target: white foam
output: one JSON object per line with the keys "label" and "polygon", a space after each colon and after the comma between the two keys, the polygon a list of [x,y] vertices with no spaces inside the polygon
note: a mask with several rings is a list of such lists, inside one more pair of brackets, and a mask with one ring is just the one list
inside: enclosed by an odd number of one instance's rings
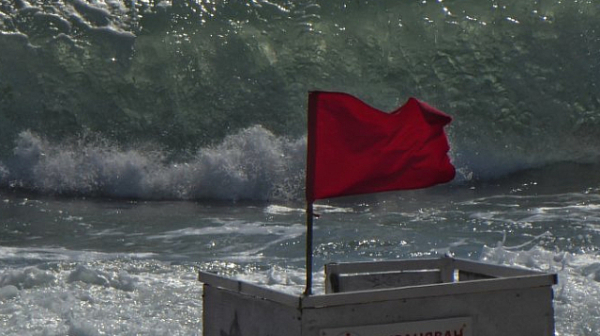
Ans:
{"label": "white foam", "polygon": [[[244,273],[235,274],[234,278],[255,284],[287,293],[297,295],[301,294],[305,290],[306,272],[302,269],[288,269],[277,266],[273,266],[264,272]],[[325,290],[324,286],[325,282],[324,269],[323,268],[313,273],[313,293],[318,294],[322,294]]]}
{"label": "white foam", "polygon": [[301,213],[305,211],[303,208],[295,208],[278,205],[270,205],[265,208],[264,212],[268,214],[275,215],[280,215],[292,213]]}
{"label": "white foam", "polygon": [[56,277],[50,272],[39,269],[35,267],[28,267],[21,269],[9,269],[0,273],[0,286],[13,286],[20,289],[25,289],[47,285],[49,285],[55,281]]}
{"label": "white foam", "polygon": [[134,291],[137,280],[126,272],[122,270],[118,272],[111,274],[97,270],[93,270],[79,264],[68,276],[66,280],[69,283],[78,281],[92,285],[97,285],[107,287],[111,287],[126,291]]}
{"label": "white foam", "polygon": [[8,247],[0,246],[0,261],[5,261],[13,263],[17,262],[42,262],[55,261],[86,262],[94,260],[112,260],[118,258],[129,260],[142,260],[154,258],[158,254],[145,252],[127,253],[110,253],[91,251],[77,251],[64,248],[28,248]]}
{"label": "white foam", "polygon": [[[52,275],[53,281],[40,282],[33,286],[0,285],[0,320],[3,335],[133,335],[137,334],[152,335],[192,335],[201,333],[201,285],[195,280],[196,272],[191,267],[166,265],[156,261],[126,262],[114,260],[101,262],[82,263],[60,262],[51,270],[43,270],[35,267],[15,268],[10,272],[20,274],[32,273]],[[135,285],[130,287],[129,282],[135,278]]]}
{"label": "white foam", "polygon": [[18,296],[19,294],[19,290],[16,286],[12,285],[5,285],[7,286],[0,287],[0,300],[6,300],[14,298]]}
{"label": "white foam", "polygon": [[256,126],[241,131],[228,137],[218,146],[202,148],[194,158],[186,162],[176,163],[165,161],[165,154],[160,151],[127,150],[106,144],[73,142],[64,144],[53,144],[31,132],[21,132],[14,150],[15,155],[9,167],[0,166],[0,181],[11,186],[36,190],[52,194],[69,194],[150,199],[219,199],[232,200],[247,199],[258,200],[296,198],[302,189],[302,166],[304,144],[303,140],[289,141],[275,136],[260,126]]}
{"label": "white foam", "polygon": [[[280,205],[273,205],[273,204],[266,207],[264,211],[265,213],[275,215],[280,215],[294,213],[304,213],[306,209],[302,208],[296,208],[288,207]],[[329,205],[319,204],[314,204],[314,210],[323,213],[350,213],[354,212],[354,209],[346,207],[338,207]]]}
{"label": "white foam", "polygon": [[315,204],[314,207],[315,211],[318,211],[324,213],[351,213],[355,211],[351,208],[345,207],[338,207],[329,205]]}
{"label": "white foam", "polygon": [[219,221],[219,225],[215,226],[196,228],[191,227],[170,231],[155,235],[148,236],[147,239],[177,240],[178,238],[195,236],[216,235],[234,235],[257,236],[274,236],[267,241],[259,245],[228,245],[223,247],[220,251],[227,252],[226,256],[219,257],[237,261],[249,261],[263,259],[264,255],[261,252],[286,241],[295,239],[303,235],[306,230],[303,224],[282,225],[275,223],[249,222],[234,220],[229,221]]}
{"label": "white foam", "polygon": [[189,236],[215,235],[222,234],[231,234],[233,233],[243,235],[274,235],[281,236],[285,238],[295,237],[300,234],[305,230],[302,224],[285,225],[257,222],[249,222],[232,220],[230,221],[222,221],[222,224],[218,226],[195,228],[186,228],[170,231],[157,235],[148,236],[148,239],[172,239],[180,237]]}

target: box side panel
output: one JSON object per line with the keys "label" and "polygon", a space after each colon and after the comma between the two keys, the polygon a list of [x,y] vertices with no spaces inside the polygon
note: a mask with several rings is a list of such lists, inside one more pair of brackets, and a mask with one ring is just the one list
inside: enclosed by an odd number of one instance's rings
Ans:
{"label": "box side panel", "polygon": [[287,305],[257,297],[243,294],[204,284],[203,289],[203,336],[277,336],[281,335],[300,336],[301,332],[300,310]]}
{"label": "box side panel", "polygon": [[490,279],[494,277],[488,275],[470,272],[459,270],[458,273],[458,281],[469,281],[485,279]]}
{"label": "box side panel", "polygon": [[337,280],[337,284],[330,286],[334,292],[345,292],[362,290],[388,288],[395,288],[400,287],[442,283],[442,276],[440,271],[408,271],[404,272],[370,273],[366,274],[330,276],[331,281]]}
{"label": "box side panel", "polygon": [[394,323],[443,319],[458,317],[471,317],[473,325],[472,335],[481,336],[532,336],[554,336],[554,313],[552,305],[552,287],[540,287],[535,288],[459,294],[433,297],[411,298],[387,301],[358,303],[342,306],[333,306],[318,308],[307,308],[303,310],[302,327],[304,336],[319,336],[322,329],[352,326],[387,324]]}

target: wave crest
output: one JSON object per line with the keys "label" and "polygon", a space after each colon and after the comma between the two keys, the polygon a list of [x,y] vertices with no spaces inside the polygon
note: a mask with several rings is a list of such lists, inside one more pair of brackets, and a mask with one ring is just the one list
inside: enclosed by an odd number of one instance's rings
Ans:
{"label": "wave crest", "polygon": [[191,158],[184,162],[169,162],[162,150],[126,149],[100,142],[73,141],[69,143],[54,144],[29,131],[20,133],[10,161],[5,165],[0,164],[0,185],[52,194],[67,195],[95,196],[115,198],[168,199],[264,200],[296,198],[301,193],[305,146],[305,139],[290,140],[276,136],[261,126],[253,126],[227,137],[218,145],[202,148]]}

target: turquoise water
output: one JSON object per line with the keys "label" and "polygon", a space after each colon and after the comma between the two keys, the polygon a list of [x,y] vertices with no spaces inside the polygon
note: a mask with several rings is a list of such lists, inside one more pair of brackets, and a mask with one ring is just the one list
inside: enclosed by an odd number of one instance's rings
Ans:
{"label": "turquoise water", "polygon": [[556,335],[596,335],[600,333],[599,278],[600,101],[597,92],[600,40],[599,5],[592,1],[449,1],[147,1],[23,0],[0,3],[0,323],[6,335],[192,335],[202,333],[201,285],[195,280],[197,270],[209,270],[298,294],[304,286],[304,231],[303,196],[307,91],[330,90],[349,92],[378,108],[390,111],[414,95],[454,117],[448,129],[452,159],[458,173],[454,182],[426,190],[397,192],[319,202],[315,234],[316,291],[322,290],[322,265],[327,262],[429,257],[443,254],[558,273],[560,283],[555,287]]}

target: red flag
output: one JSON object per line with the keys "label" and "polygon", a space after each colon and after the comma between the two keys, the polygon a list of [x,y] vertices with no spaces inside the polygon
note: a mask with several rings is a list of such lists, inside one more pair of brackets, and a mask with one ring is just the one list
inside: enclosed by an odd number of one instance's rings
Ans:
{"label": "red flag", "polygon": [[331,92],[310,92],[309,98],[307,175],[306,176],[306,199],[310,203],[317,199],[349,195],[405,189],[417,189],[451,181],[455,175],[455,170],[448,156],[449,144],[443,128],[452,121],[451,117],[421,101],[411,98],[401,107],[389,114],[376,109],[348,94]]}

